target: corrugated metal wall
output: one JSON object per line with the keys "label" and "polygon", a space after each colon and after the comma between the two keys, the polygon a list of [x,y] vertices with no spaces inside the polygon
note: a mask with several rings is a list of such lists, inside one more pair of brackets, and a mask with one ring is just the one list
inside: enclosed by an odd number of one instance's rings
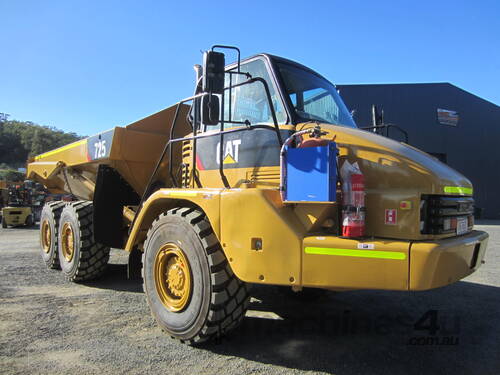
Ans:
{"label": "corrugated metal wall", "polygon": [[[483,209],[482,218],[500,218],[500,107],[448,83],[430,83],[428,84],[388,84],[366,85],[336,85],[348,108],[357,112],[354,117],[359,127],[371,126],[371,105],[375,104],[384,110],[385,122],[396,124],[408,132],[410,144],[426,152],[445,155],[447,164],[459,171],[471,180],[474,186],[474,195],[476,206]],[[444,125],[438,122],[437,109],[444,109],[457,112],[458,118],[457,126]],[[402,140],[396,131],[391,131],[391,138]]]}

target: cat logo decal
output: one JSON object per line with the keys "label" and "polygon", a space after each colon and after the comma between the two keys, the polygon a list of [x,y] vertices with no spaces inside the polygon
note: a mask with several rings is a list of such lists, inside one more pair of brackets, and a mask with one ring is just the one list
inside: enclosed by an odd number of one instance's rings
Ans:
{"label": "cat logo decal", "polygon": [[[241,139],[237,139],[233,140],[229,140],[225,143],[223,151],[223,165],[230,164],[234,164],[238,163],[239,159],[239,147],[241,144]],[[220,164],[220,141],[216,148],[216,158],[217,164]]]}

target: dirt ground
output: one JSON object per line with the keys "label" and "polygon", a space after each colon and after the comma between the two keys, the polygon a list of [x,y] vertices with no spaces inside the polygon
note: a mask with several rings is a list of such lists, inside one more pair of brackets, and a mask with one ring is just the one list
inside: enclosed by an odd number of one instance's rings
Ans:
{"label": "dirt ground", "polygon": [[34,229],[0,229],[0,374],[32,373],[92,373],[107,374],[126,373],[211,374],[290,374],[314,373],[347,375],[352,374],[500,374],[500,222],[485,222],[476,227],[491,234],[485,265],[476,273],[456,284],[433,291],[414,293],[375,291],[359,291],[327,294],[316,301],[302,301],[290,298],[287,290],[273,287],[254,287],[252,305],[241,329],[222,341],[197,348],[186,346],[164,335],[152,320],[140,283],[126,279],[126,253],[113,250],[109,271],[106,276],[95,282],[84,284],[72,284],[65,281],[59,272],[46,269],[38,253],[38,231]]}

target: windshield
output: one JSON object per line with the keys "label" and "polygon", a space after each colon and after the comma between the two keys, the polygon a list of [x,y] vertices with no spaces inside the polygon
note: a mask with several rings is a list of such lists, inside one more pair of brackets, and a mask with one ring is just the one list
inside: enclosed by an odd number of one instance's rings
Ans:
{"label": "windshield", "polygon": [[298,118],[305,121],[316,121],[352,127],[356,127],[355,123],[338,93],[335,87],[329,82],[317,75],[293,65],[279,62],[277,65],[285,86],[285,90],[289,97]]}

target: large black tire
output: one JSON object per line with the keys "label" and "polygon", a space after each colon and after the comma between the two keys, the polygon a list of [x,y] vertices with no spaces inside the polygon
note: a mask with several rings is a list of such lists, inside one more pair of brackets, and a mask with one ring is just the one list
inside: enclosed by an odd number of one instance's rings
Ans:
{"label": "large black tire", "polygon": [[[153,316],[160,326],[171,336],[189,344],[198,344],[226,334],[242,322],[250,300],[248,284],[241,281],[235,276],[209,223],[204,213],[196,209],[183,207],[170,210],[165,214],[161,214],[153,223],[148,233],[144,248],[143,261],[143,271],[144,289]],[[166,244],[173,244],[179,247],[188,261],[192,280],[190,296],[186,306],[181,311],[173,312],[162,302],[155,280],[155,260]]]}
{"label": "large black tire", "polygon": [[2,217],[2,228],[5,228],[3,229],[7,228],[7,225],[4,217]]}
{"label": "large black tire", "polygon": [[[45,204],[42,210],[40,221],[40,248],[41,256],[48,269],[60,269],[59,260],[57,247],[58,237],[59,219],[65,203],[60,201],[54,201]],[[49,238],[44,238],[47,234],[43,232],[49,230]]]}
{"label": "large black tire", "polygon": [[[86,281],[98,278],[105,272],[109,258],[110,248],[94,241],[93,230],[93,207],[91,201],[77,201],[75,202],[67,203],[62,210],[59,222],[58,245],[58,252],[60,265],[64,275],[69,281],[78,282]],[[72,254],[70,258],[68,255],[67,247],[68,239],[68,232],[70,232],[72,237]]]}

